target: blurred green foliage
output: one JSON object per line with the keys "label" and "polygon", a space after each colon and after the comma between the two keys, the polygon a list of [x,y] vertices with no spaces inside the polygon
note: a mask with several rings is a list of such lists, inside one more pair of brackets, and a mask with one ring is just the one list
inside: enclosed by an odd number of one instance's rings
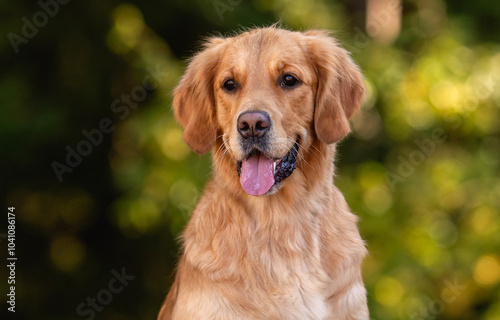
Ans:
{"label": "blurred green foliage", "polygon": [[[339,146],[337,182],[354,212],[361,217],[360,228],[371,254],[363,265],[372,319],[500,319],[500,188],[499,169],[500,149],[500,4],[497,0],[465,1],[419,0],[403,2],[401,29],[395,42],[385,43],[369,36],[365,28],[366,7],[363,1],[296,0],[246,1],[231,0],[115,1],[60,2],[43,0],[39,2],[9,1],[0,3],[2,41],[0,47],[0,142],[0,192],[5,218],[7,206],[16,206],[18,268],[16,277],[17,317],[33,319],[87,319],[76,308],[89,297],[100,297],[115,271],[124,268],[135,278],[96,313],[98,319],[154,319],[169,286],[178,253],[177,239],[210,174],[210,157],[194,155],[182,141],[182,131],[170,113],[171,91],[203,36],[254,26],[268,25],[278,21],[293,29],[321,28],[333,30],[364,71],[368,93],[362,111],[353,121],[353,134]],[[5,224],[0,230],[0,252],[6,253]],[[62,165],[61,183],[54,170],[54,161]],[[100,126],[104,118],[113,122],[107,133]],[[0,280],[1,294],[7,294],[6,280]],[[7,269],[1,268],[0,277],[7,280]],[[9,316],[4,305],[0,314]]]}

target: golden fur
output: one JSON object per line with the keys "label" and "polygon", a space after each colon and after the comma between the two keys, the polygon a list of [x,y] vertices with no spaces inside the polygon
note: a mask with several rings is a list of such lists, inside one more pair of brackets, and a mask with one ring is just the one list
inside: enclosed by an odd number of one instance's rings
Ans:
{"label": "golden fur", "polygon": [[[183,253],[180,259],[175,280],[158,317],[162,320],[229,319],[369,319],[365,289],[362,281],[361,266],[366,250],[357,228],[357,219],[350,211],[340,191],[333,185],[335,148],[337,142],[350,132],[348,120],[359,108],[364,91],[362,76],[347,52],[338,46],[335,40],[323,31],[294,32],[274,27],[250,30],[232,38],[210,38],[202,50],[191,60],[186,72],[174,94],[173,108],[177,119],[185,128],[184,139],[191,148],[200,154],[212,150],[213,174],[182,235]],[[267,152],[271,159],[284,157],[298,139],[300,146],[296,170],[276,188],[262,197],[245,194],[239,181],[236,164],[247,156],[241,147],[236,123],[239,115],[248,110],[262,110],[268,113],[272,121]],[[301,83],[291,89],[281,87],[279,82],[283,74],[293,74]],[[229,94],[223,87],[226,79],[234,79],[238,88]]]}

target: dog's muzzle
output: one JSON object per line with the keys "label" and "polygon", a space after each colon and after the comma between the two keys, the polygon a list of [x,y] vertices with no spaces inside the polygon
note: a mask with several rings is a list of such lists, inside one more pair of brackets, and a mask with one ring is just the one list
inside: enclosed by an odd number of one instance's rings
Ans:
{"label": "dog's muzzle", "polygon": [[297,158],[299,149],[298,139],[294,145],[283,158],[277,160],[271,159],[258,150],[253,151],[246,159],[240,162],[237,162],[237,171],[240,178],[241,185],[247,194],[254,195],[263,195],[269,192],[274,187],[278,185],[286,178],[290,176],[296,167]]}

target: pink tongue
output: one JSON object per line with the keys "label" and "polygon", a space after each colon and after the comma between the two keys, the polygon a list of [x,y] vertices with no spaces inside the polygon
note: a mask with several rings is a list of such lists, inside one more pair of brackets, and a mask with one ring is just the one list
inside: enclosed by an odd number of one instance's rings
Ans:
{"label": "pink tongue", "polygon": [[261,154],[256,154],[243,161],[241,170],[240,181],[241,185],[247,194],[258,196],[267,193],[275,183],[274,176],[274,161]]}

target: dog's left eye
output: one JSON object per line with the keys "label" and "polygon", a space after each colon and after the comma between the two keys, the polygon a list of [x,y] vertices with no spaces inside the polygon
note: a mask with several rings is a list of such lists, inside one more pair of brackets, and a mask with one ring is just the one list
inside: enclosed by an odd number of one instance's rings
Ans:
{"label": "dog's left eye", "polygon": [[289,74],[285,74],[287,75],[284,75],[281,82],[281,86],[284,88],[290,88],[294,87],[300,83],[300,81],[295,77]]}
{"label": "dog's left eye", "polygon": [[236,90],[237,89],[237,85],[234,79],[229,79],[224,82],[223,87],[226,91],[231,92]]}

